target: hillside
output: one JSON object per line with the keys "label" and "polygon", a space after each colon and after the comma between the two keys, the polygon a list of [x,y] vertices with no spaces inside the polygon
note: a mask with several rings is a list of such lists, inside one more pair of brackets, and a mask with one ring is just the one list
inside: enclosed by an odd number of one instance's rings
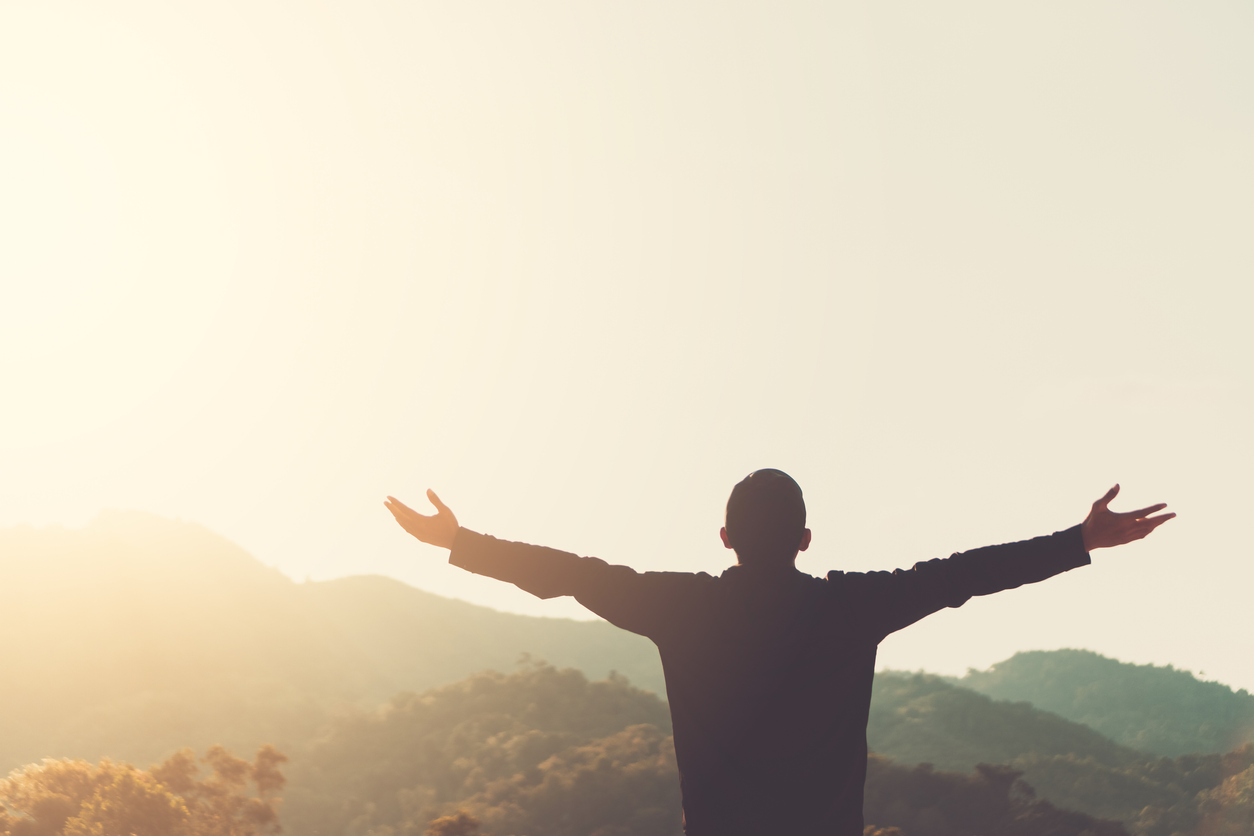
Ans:
{"label": "hillside", "polygon": [[[589,683],[580,672],[537,665],[509,674],[486,673],[421,694],[399,697],[382,710],[340,721],[290,770],[291,782],[283,815],[290,832],[304,836],[338,836],[345,833],[422,834],[431,820],[465,811],[480,821],[485,832],[501,834],[680,836],[678,778],[666,704],[620,679]],[[986,767],[968,774],[909,768],[875,756],[869,765],[866,798],[867,824],[902,827],[907,836],[938,836],[965,833],[1003,833],[1024,836],[1120,836],[1122,827],[1034,800],[1012,770]]]}
{"label": "hillside", "polygon": [[[601,623],[515,616],[432,595],[387,578],[361,577],[298,585],[202,527],[136,514],[109,514],[82,530],[16,528],[0,532],[0,626],[6,641],[0,697],[0,771],[54,756],[151,764],[186,746],[203,751],[216,742],[246,754],[269,742],[292,757],[288,813],[314,822],[335,818],[329,810],[411,810],[426,796],[393,786],[387,799],[370,796],[405,776],[410,737],[391,739],[384,717],[424,712],[418,693],[495,681],[516,670],[540,683],[548,666],[518,662],[524,653],[567,669],[561,686],[594,701],[587,711],[609,711],[609,718],[562,737],[528,726],[514,744],[494,735],[521,718],[464,718],[447,731],[458,742],[483,734],[495,741],[466,762],[487,770],[547,751],[574,777],[591,759],[625,757],[623,775],[661,788],[668,724],[656,651],[650,642]],[[1254,781],[1254,745],[1222,754],[1162,758],[1111,739],[1089,725],[1041,709],[1040,701],[1071,699],[1095,727],[1118,718],[1127,732],[1139,717],[1153,717],[1157,739],[1193,740],[1219,717],[1239,728],[1246,695],[1169,669],[1125,665],[1093,654],[1021,654],[983,674],[970,673],[971,684],[1013,696],[1027,689],[1039,704],[1003,701],[934,676],[885,672],[876,677],[868,734],[881,772],[930,792],[946,785],[1007,799],[1006,769],[1019,773],[1040,799],[1098,817],[1121,820],[1138,836],[1191,833],[1213,809],[1247,811]],[[446,812],[454,800],[494,809],[487,782],[470,792],[447,787],[427,812]],[[528,772],[493,789],[537,805],[551,791]],[[526,705],[524,714],[560,705],[569,725],[580,712],[576,702],[558,700],[560,688]],[[1130,679],[1141,683],[1135,698],[1119,696]],[[1002,772],[974,772],[979,764],[1004,764]],[[432,753],[427,770],[448,766]]]}
{"label": "hillside", "polygon": [[1244,690],[1236,691],[1221,683],[1198,680],[1189,672],[1168,667],[1128,664],[1085,650],[1024,651],[983,671],[972,671],[954,683],[997,699],[1030,702],[1036,707],[1088,726],[1122,745],[1169,757],[1198,753],[1228,752],[1254,740],[1254,696]]}
{"label": "hillside", "polygon": [[217,742],[246,752],[265,742],[292,749],[310,738],[332,715],[354,706],[376,707],[400,691],[415,691],[453,681],[485,668],[511,670],[525,653],[602,678],[616,669],[645,688],[662,690],[661,670],[652,643],[603,623],[518,616],[436,596],[387,578],[366,576],[299,585],[203,527],[135,513],[112,513],[79,530],[16,528],[0,531],[1,634],[5,635],[4,679],[0,686],[0,772],[47,756],[114,757],[149,764],[186,745],[201,749]]}
{"label": "hillside", "polygon": [[[980,764],[1002,764],[1017,771],[1038,796],[1064,808],[1123,822],[1134,835],[1159,836],[1190,832],[1201,823],[1210,794],[1227,780],[1236,786],[1254,777],[1254,746],[1249,745],[1229,753],[1164,758],[1119,745],[1090,728],[1036,708],[1025,702],[997,701],[932,675],[882,672],[876,676],[868,728],[870,749],[903,765],[929,764],[941,769],[966,773]],[[1237,788],[1235,806],[1254,804],[1254,792]]]}
{"label": "hillside", "polygon": [[875,678],[867,741],[872,750],[905,764],[931,763],[938,769],[969,772],[979,763],[1010,764],[1030,753],[1041,757],[1072,756],[1108,767],[1121,768],[1147,761],[1148,755],[1117,744],[1088,727],[1040,710],[1028,704],[997,701],[929,675],[880,672]]}

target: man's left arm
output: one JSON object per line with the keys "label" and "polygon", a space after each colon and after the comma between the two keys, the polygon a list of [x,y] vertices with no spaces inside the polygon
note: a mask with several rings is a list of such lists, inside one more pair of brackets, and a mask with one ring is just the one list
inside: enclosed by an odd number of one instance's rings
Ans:
{"label": "man's left arm", "polygon": [[1020,542],[991,546],[916,564],[912,569],[861,575],[861,597],[867,622],[878,640],[943,608],[960,606],[973,596],[990,594],[1037,582],[1091,562],[1089,551],[1125,544],[1145,537],[1175,513],[1152,516],[1166,507],[1164,503],[1125,513],[1110,512],[1109,504],[1118,492],[1118,484],[1094,504],[1083,524],[1050,535]]}

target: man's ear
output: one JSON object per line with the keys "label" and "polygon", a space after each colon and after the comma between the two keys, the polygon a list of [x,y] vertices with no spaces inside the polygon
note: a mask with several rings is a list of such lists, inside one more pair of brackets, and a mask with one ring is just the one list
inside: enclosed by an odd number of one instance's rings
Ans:
{"label": "man's ear", "polygon": [[802,551],[806,551],[811,543],[811,529],[805,528],[797,550]]}
{"label": "man's ear", "polygon": [[731,543],[725,526],[720,529],[720,536],[725,548],[729,549],[733,549],[734,547]]}

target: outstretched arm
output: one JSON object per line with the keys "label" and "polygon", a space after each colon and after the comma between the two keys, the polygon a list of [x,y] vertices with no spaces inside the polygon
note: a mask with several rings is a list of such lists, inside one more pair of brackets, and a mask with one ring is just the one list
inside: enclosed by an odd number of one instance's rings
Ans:
{"label": "outstretched arm", "polygon": [[1157,514],[1167,506],[1158,504],[1127,513],[1112,512],[1108,506],[1120,490],[1118,484],[1094,503],[1084,523],[1053,535],[1015,543],[986,547],[953,555],[949,559],[920,562],[911,569],[851,576],[859,586],[857,598],[879,639],[945,607],[958,607],[972,596],[985,595],[1039,581],[1090,562],[1089,552],[1142,539],[1175,513]]}
{"label": "outstretched arm", "polygon": [[1165,502],[1130,512],[1120,513],[1110,511],[1109,505],[1121,488],[1117,483],[1102,497],[1093,503],[1091,510],[1081,527],[1084,545],[1087,551],[1121,545],[1143,538],[1164,522],[1175,517],[1175,513],[1152,515],[1166,508]]}
{"label": "outstretched arm", "polygon": [[426,494],[438,512],[433,515],[421,515],[391,495],[384,503],[402,528],[420,541],[450,550],[449,563],[477,574],[511,583],[541,599],[570,595],[590,610],[618,626],[650,637],[682,610],[678,603],[690,588],[708,577],[676,573],[654,572],[639,573],[625,566],[611,565],[597,558],[583,557],[553,549],[501,540],[461,528],[452,511],[429,489]]}
{"label": "outstretched arm", "polygon": [[459,525],[453,513],[432,490],[427,489],[427,497],[437,510],[436,515],[421,515],[394,497],[388,496],[384,504],[401,526],[409,533],[422,542],[451,550]]}

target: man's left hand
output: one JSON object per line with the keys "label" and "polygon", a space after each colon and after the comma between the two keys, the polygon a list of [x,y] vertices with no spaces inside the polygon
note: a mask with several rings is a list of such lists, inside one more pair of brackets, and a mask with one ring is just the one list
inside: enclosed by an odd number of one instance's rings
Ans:
{"label": "man's left hand", "polygon": [[1111,511],[1108,506],[1121,489],[1117,483],[1102,497],[1093,503],[1091,511],[1082,526],[1084,546],[1087,551],[1121,545],[1144,538],[1161,524],[1175,517],[1175,513],[1152,515],[1166,508],[1166,503],[1161,503],[1130,512],[1120,513]]}

